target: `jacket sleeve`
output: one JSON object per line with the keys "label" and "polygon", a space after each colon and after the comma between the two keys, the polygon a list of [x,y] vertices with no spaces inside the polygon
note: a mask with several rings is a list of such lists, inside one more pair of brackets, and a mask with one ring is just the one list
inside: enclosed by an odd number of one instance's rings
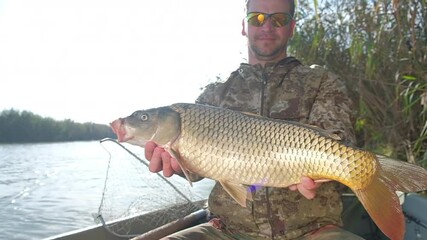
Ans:
{"label": "jacket sleeve", "polygon": [[206,86],[204,90],[201,95],[197,98],[196,103],[200,104],[204,104],[209,105],[218,106],[220,102],[220,94],[222,87],[222,83],[217,83],[212,83]]}
{"label": "jacket sleeve", "polygon": [[323,75],[318,93],[314,101],[312,109],[309,116],[309,124],[318,126],[324,129],[328,132],[337,135],[342,139],[344,143],[355,145],[356,143],[353,125],[354,121],[353,113],[352,109],[353,105],[350,99],[345,85],[339,77],[329,72],[325,71]]}
{"label": "jacket sleeve", "polygon": [[203,104],[215,106],[220,106],[228,89],[230,85],[238,75],[238,71],[233,71],[226,82],[217,82],[207,85],[201,95],[197,98],[196,103],[201,104]]}

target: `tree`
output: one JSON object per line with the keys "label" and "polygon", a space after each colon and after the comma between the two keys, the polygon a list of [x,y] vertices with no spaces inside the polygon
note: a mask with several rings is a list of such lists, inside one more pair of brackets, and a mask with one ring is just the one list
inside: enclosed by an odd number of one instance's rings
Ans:
{"label": "tree", "polygon": [[9,142],[13,143],[22,142],[45,142],[68,141],[93,140],[98,140],[107,137],[115,137],[110,127],[105,125],[90,123],[76,123],[69,119],[61,121],[56,121],[51,118],[45,118],[28,111],[20,112],[12,109],[3,111],[0,114],[0,143],[4,143]]}

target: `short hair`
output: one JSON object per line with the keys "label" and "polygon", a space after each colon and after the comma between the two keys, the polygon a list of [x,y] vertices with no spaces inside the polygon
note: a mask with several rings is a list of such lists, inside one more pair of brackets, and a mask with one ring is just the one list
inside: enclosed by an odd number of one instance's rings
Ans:
{"label": "short hair", "polygon": [[[297,0],[284,0],[287,1],[290,3],[290,13],[292,17],[294,17],[295,11],[295,1]],[[249,4],[251,0],[244,0],[246,1],[246,5],[245,12],[247,13],[249,6]]]}

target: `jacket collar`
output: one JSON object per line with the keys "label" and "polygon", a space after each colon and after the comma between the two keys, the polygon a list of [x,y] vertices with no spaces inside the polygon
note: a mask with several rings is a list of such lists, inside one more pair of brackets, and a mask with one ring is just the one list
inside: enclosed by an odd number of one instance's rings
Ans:
{"label": "jacket collar", "polygon": [[268,75],[269,77],[275,69],[280,66],[280,67],[291,68],[297,65],[301,65],[301,62],[294,57],[286,57],[277,62],[270,62],[264,65],[263,67],[261,64],[257,64],[253,65],[246,63],[241,63],[240,67],[238,70],[240,74],[243,78],[251,74],[255,74],[260,77],[261,77],[263,73]]}

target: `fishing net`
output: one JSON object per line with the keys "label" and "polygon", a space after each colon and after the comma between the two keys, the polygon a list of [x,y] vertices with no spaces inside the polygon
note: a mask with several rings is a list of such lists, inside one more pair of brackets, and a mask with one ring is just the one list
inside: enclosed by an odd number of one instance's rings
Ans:
{"label": "fishing net", "polygon": [[143,148],[125,144],[123,145],[112,139],[103,139],[101,144],[110,156],[107,169],[103,194],[96,220],[103,224],[107,231],[117,236],[126,237],[131,237],[136,236],[162,225],[169,223],[201,208],[202,208],[212,183],[201,183],[192,188],[186,179],[176,176],[167,179],[160,174],[155,174],[148,171],[148,163],[143,156],[144,152]]}

